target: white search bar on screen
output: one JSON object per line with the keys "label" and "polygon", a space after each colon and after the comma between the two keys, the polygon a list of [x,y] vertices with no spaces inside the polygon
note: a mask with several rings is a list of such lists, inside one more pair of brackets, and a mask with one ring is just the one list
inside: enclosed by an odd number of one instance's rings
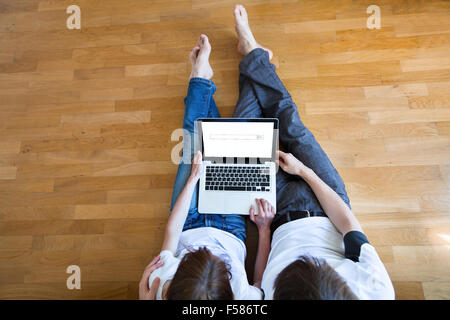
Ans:
{"label": "white search bar on screen", "polygon": [[260,134],[210,134],[209,136],[210,140],[259,140],[264,140],[264,135]]}

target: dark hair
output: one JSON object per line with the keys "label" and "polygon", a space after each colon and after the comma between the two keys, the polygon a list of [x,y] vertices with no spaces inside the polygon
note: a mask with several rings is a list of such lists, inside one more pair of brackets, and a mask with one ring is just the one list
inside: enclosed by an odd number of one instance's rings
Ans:
{"label": "dark hair", "polygon": [[206,248],[199,248],[198,250],[188,253],[183,257],[175,274],[168,288],[167,295],[167,300],[232,300],[234,296],[230,284],[230,274],[227,265],[221,259],[214,255]]}
{"label": "dark hair", "polygon": [[301,256],[295,261],[288,265],[277,277],[274,284],[274,300],[354,300],[358,299],[351,290],[346,283],[334,269],[323,260],[323,261],[313,257]]}

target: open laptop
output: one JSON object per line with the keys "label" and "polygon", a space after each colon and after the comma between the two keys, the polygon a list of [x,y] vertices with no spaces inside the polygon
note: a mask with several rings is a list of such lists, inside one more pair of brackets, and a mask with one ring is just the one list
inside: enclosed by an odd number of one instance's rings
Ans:
{"label": "open laptop", "polygon": [[197,120],[196,125],[205,168],[200,179],[198,210],[201,213],[228,214],[249,214],[250,205],[255,204],[256,214],[259,214],[254,198],[263,198],[271,203],[276,209],[276,165],[275,160],[278,147],[278,119],[270,118],[247,119],[243,118],[208,118]]}

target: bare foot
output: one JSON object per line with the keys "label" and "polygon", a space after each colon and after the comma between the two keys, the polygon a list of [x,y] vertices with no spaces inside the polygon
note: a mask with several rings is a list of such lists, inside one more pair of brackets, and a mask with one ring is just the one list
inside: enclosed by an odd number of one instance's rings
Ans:
{"label": "bare foot", "polygon": [[272,59],[274,53],[269,49],[264,47],[257,43],[253,35],[249,26],[248,20],[248,16],[245,8],[241,5],[236,5],[234,9],[235,25],[235,29],[238,34],[239,40],[237,48],[238,52],[245,56],[253,50],[259,48],[266,50],[269,54],[269,59]]}
{"label": "bare foot", "polygon": [[202,33],[199,38],[198,43],[193,49],[190,54],[190,59],[192,66],[192,70],[189,78],[198,77],[207,79],[211,79],[213,75],[213,71],[209,63],[209,58],[211,51],[211,46],[208,37]]}

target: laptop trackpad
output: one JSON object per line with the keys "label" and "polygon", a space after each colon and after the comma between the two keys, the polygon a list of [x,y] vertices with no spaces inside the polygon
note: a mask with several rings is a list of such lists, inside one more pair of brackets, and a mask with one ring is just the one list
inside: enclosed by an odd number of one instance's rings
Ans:
{"label": "laptop trackpad", "polygon": [[228,196],[224,198],[225,201],[224,206],[225,210],[223,210],[227,213],[231,213],[248,214],[250,208],[251,202],[251,197],[248,193],[244,193],[241,195],[234,195]]}
{"label": "laptop trackpad", "polygon": [[275,207],[276,204],[271,202],[274,202],[269,200],[271,199],[267,198],[266,194],[262,193],[251,193],[249,201],[250,201],[250,205],[253,205],[255,208],[255,214],[258,215],[259,213],[258,204],[257,206],[256,199],[258,198],[262,198],[269,202],[271,205]]}

